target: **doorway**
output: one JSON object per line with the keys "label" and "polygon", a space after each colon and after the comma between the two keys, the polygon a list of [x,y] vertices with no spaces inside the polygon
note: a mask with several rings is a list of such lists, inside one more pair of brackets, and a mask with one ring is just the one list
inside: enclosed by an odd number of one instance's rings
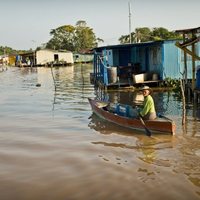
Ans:
{"label": "doorway", "polygon": [[54,54],[54,62],[58,63],[59,59],[59,58],[58,54]]}

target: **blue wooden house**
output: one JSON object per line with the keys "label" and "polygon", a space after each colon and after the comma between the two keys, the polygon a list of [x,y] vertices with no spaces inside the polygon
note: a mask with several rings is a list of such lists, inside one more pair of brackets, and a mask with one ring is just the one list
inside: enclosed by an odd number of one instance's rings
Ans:
{"label": "blue wooden house", "polygon": [[[128,44],[107,46],[99,47],[94,49],[94,67],[93,76],[95,84],[101,84],[106,87],[112,85],[117,84],[121,81],[120,85],[128,83],[129,85],[132,83],[134,75],[145,73],[147,73],[152,75],[157,74],[157,79],[161,81],[167,78],[176,79],[183,78],[184,68],[184,55],[183,51],[175,46],[176,40],[169,40],[165,41],[159,41],[142,43]],[[192,78],[192,57],[188,56],[187,62],[188,70],[187,74],[189,79]],[[200,53],[200,43],[195,44],[196,54],[199,55]],[[196,66],[200,65],[200,61],[196,61]],[[152,76],[149,80],[151,81]]]}

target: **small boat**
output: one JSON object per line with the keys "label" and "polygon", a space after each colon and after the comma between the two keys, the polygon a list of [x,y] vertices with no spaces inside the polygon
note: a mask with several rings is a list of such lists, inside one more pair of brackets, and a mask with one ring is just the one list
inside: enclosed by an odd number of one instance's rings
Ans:
{"label": "small boat", "polygon": [[119,112],[120,108],[113,110],[108,108],[109,103],[103,101],[95,100],[88,98],[89,102],[94,113],[100,117],[108,121],[124,127],[136,130],[144,131],[144,128],[146,128],[154,133],[161,133],[174,135],[175,133],[175,125],[174,121],[166,117],[161,115],[154,120],[144,120],[145,126],[147,127],[144,127],[144,125],[140,119],[134,118],[128,115],[128,107],[123,111]]}

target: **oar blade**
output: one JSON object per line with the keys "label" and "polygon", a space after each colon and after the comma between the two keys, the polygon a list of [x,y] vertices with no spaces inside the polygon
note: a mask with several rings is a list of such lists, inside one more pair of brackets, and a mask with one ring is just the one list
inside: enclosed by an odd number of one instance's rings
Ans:
{"label": "oar blade", "polygon": [[150,137],[151,135],[151,131],[145,127],[146,135]]}
{"label": "oar blade", "polygon": [[150,137],[151,135],[151,131],[147,128],[145,123],[142,118],[143,117],[139,117],[140,120],[143,125],[144,129],[145,129],[146,135]]}

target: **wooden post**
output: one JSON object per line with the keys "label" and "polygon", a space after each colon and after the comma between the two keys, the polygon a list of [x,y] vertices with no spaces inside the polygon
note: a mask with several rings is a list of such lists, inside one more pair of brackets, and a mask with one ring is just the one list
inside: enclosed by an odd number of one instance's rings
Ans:
{"label": "wooden post", "polygon": [[[184,88],[186,89],[188,86],[187,81],[187,54],[184,50],[184,71],[185,75],[184,73],[185,77],[185,84]],[[183,42],[185,42],[186,38],[185,37],[185,33],[183,33]],[[188,90],[186,90],[186,91],[187,91]]]}
{"label": "wooden post", "polygon": [[[195,85],[195,43],[193,43],[192,46],[192,90],[194,93]],[[196,37],[195,36],[194,32],[192,32],[192,38]]]}
{"label": "wooden post", "polygon": [[53,63],[51,63],[51,72],[54,84],[55,90],[56,91],[57,90],[56,85],[55,76],[54,78],[53,69]]}
{"label": "wooden post", "polygon": [[185,95],[183,87],[182,81],[180,78],[180,84],[182,96],[183,110],[182,121],[182,125],[185,125],[186,118],[185,120],[186,116],[185,118],[186,114],[185,103]]}

